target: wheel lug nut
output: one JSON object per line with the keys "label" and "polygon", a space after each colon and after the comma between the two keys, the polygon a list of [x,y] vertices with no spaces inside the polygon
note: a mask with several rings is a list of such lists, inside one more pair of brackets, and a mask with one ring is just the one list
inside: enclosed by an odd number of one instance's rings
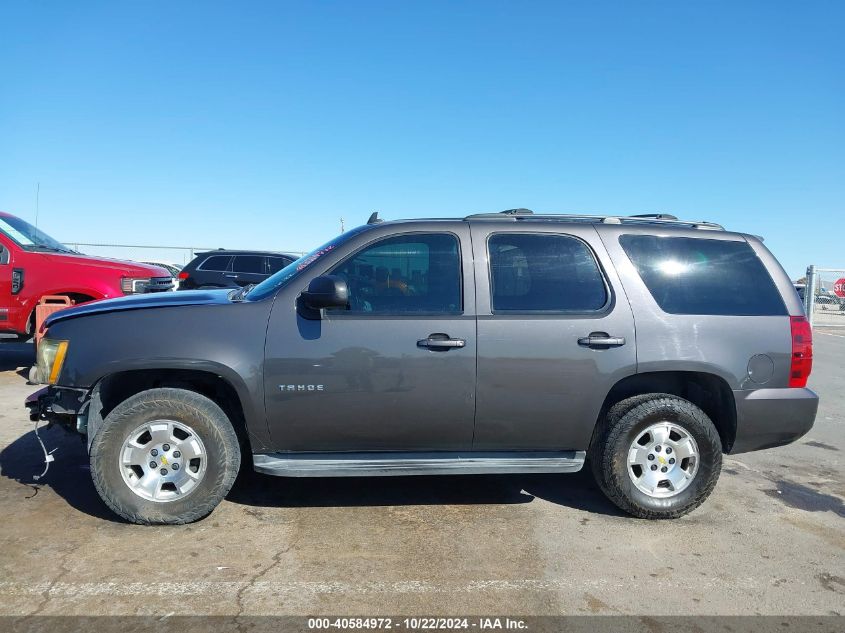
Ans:
{"label": "wheel lug nut", "polygon": [[661,472],[667,472],[667,470],[668,470],[666,466],[665,466],[661,468]]}
{"label": "wheel lug nut", "polygon": [[179,469],[179,464],[177,463],[173,463],[171,466],[171,467],[174,471]]}
{"label": "wheel lug nut", "polygon": [[661,447],[662,446],[658,445],[655,448],[656,453],[661,451]]}
{"label": "wheel lug nut", "polygon": [[157,463],[155,461],[151,461],[149,464],[150,468],[154,468],[153,469],[157,467]]}
{"label": "wheel lug nut", "polygon": [[167,475],[168,473],[167,469],[165,468],[161,468],[160,470],[160,474],[163,476]]}
{"label": "wheel lug nut", "polygon": [[672,452],[672,448],[671,447],[667,447],[666,449],[666,453],[669,454],[673,453]]}
{"label": "wheel lug nut", "polygon": [[158,450],[156,449],[152,449],[150,452],[150,454],[154,457],[158,455]]}
{"label": "wheel lug nut", "polygon": [[655,458],[656,457],[652,454],[649,454],[648,456],[648,460],[653,461]]}
{"label": "wheel lug nut", "polygon": [[175,452],[174,450],[173,456],[174,458],[178,458],[181,457],[181,452],[177,450]]}
{"label": "wheel lug nut", "polygon": [[674,458],[670,458],[669,460],[669,464],[673,464],[675,463],[675,459]]}
{"label": "wheel lug nut", "polygon": [[651,465],[651,467],[650,467],[652,471],[658,470],[657,469],[657,465]]}
{"label": "wheel lug nut", "polygon": [[166,452],[170,450],[170,445],[168,444],[164,444],[162,447],[162,449]]}

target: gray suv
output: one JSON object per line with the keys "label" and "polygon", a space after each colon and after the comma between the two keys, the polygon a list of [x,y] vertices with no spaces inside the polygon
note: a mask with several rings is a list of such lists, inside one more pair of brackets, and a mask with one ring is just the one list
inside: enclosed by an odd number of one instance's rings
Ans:
{"label": "gray suv", "polygon": [[287,477],[576,472],[588,461],[599,486],[618,507],[639,518],[675,518],[699,506],[717,483],[723,455],[783,445],[803,436],[813,425],[819,399],[806,385],[812,362],[811,332],[792,282],[758,237],[726,231],[713,223],[680,221],[671,216],[607,217],[535,214],[523,209],[463,218],[382,222],[376,217],[300,258],[254,287],[142,295],[81,305],[52,315],[37,353],[40,380],[49,385],[27,399],[33,419],[61,423],[87,436],[93,482],[105,503],[120,516],[137,523],[186,523],[207,516],[226,495],[243,463],[265,474]]}

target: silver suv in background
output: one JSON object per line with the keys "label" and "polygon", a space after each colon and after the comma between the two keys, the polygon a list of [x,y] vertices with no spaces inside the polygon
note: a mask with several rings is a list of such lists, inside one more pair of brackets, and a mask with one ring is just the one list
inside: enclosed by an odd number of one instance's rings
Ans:
{"label": "silver suv in background", "polygon": [[819,400],[806,386],[812,363],[812,335],[791,280],[759,238],[669,216],[621,217],[534,214],[518,210],[455,219],[382,222],[376,217],[295,261],[253,287],[123,298],[67,309],[50,317],[37,364],[46,387],[28,399],[33,418],[61,423],[86,435],[94,484],[105,503],[120,516],[137,523],[185,523],[206,516],[227,495],[243,460],[258,472],[282,476],[359,476],[579,471],[588,460],[600,488],[620,508],[639,518],[675,518],[702,504],[717,482],[723,455],[791,443],[811,429]]}

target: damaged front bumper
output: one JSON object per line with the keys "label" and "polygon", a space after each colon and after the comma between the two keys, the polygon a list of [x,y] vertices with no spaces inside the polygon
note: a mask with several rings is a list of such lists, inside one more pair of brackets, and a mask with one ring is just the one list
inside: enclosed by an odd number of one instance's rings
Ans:
{"label": "damaged front bumper", "polygon": [[34,421],[45,420],[49,423],[54,423],[83,434],[87,434],[88,418],[88,413],[90,402],[90,390],[53,386],[48,386],[37,391],[26,398],[25,405],[29,410],[30,419]]}

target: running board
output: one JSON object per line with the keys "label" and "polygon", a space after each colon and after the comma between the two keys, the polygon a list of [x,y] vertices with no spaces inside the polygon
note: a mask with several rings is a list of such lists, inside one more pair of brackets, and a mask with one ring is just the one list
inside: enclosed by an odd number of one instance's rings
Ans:
{"label": "running board", "polygon": [[254,471],[270,475],[294,477],[344,477],[367,476],[492,474],[541,473],[567,473],[579,471],[583,467],[586,455],[585,451],[561,451],[551,452],[526,451],[514,452],[412,453],[408,452],[382,453],[282,453],[253,455]]}

